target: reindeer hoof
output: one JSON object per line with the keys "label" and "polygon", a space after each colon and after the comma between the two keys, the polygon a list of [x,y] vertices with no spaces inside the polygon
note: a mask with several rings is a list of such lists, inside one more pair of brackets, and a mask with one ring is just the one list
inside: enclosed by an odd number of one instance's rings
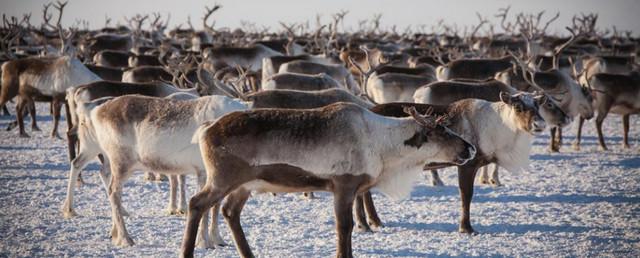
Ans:
{"label": "reindeer hoof", "polygon": [[69,208],[63,208],[63,216],[65,219],[69,219],[78,216],[78,215],[73,209]]}
{"label": "reindeer hoof", "polygon": [[79,188],[83,187],[85,184],[85,182],[79,177],[77,181],[76,179],[76,187]]}
{"label": "reindeer hoof", "polygon": [[57,134],[51,134],[51,138],[56,139],[63,139],[60,135],[56,133]]}
{"label": "reindeer hoof", "polygon": [[314,192],[304,192],[303,195],[305,198],[312,200],[310,199],[315,199],[315,197],[313,193]]}
{"label": "reindeer hoof", "polygon": [[466,228],[461,227],[460,229],[459,227],[459,233],[469,234],[472,235],[476,235],[477,233],[472,227]]}
{"label": "reindeer hoof", "polygon": [[229,245],[219,236],[216,237],[213,237],[214,241],[213,241],[216,247],[224,247]]}
{"label": "reindeer hoof", "polygon": [[358,225],[355,227],[355,231],[357,232],[366,233],[373,233],[373,230],[368,226],[370,225]]}
{"label": "reindeer hoof", "polygon": [[578,151],[580,151],[580,145],[579,145],[575,143],[573,144],[572,145],[573,150]]}
{"label": "reindeer hoof", "polygon": [[373,231],[377,231],[381,229],[383,226],[384,225],[380,222],[370,222],[368,223],[370,227]]}
{"label": "reindeer hoof", "polygon": [[608,151],[608,148],[605,146],[600,146],[599,149],[601,151]]}
{"label": "reindeer hoof", "polygon": [[32,126],[32,131],[38,131],[38,132],[42,130],[40,128],[36,126]]}
{"label": "reindeer hoof", "polygon": [[183,209],[170,209],[168,212],[169,215],[176,216],[184,216],[186,213],[187,212]]}
{"label": "reindeer hoof", "polygon": [[31,136],[26,133],[20,133],[19,137],[20,136],[22,138],[31,138],[29,137]]}
{"label": "reindeer hoof", "polygon": [[200,248],[211,249],[216,249],[216,244],[212,241],[208,241],[201,239],[199,241],[198,239],[196,246]]}
{"label": "reindeer hoof", "polygon": [[134,244],[133,240],[129,237],[119,237],[121,238],[116,238],[112,239],[112,241],[115,246],[122,247],[129,247],[134,245]]}
{"label": "reindeer hoof", "polygon": [[127,217],[131,215],[127,212],[127,211],[123,209],[121,213],[123,215],[121,216]]}
{"label": "reindeer hoof", "polygon": [[623,144],[622,148],[623,146],[623,149],[630,149],[630,146],[627,144]]}
{"label": "reindeer hoof", "polygon": [[6,128],[6,131],[10,131],[17,127],[17,123],[11,122],[13,123],[9,123]]}

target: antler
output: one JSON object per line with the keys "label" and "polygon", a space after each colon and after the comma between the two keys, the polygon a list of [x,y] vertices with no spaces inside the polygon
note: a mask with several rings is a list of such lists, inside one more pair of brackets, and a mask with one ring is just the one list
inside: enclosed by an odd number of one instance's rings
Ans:
{"label": "antler", "polygon": [[488,20],[480,15],[480,13],[476,12],[476,14],[479,20],[479,24],[475,27],[473,29],[469,37],[469,39],[474,39],[477,32],[484,24],[488,23]]}
{"label": "antler", "polygon": [[135,16],[129,19],[125,18],[129,24],[132,29],[139,33],[140,32],[145,21],[145,20],[149,18],[149,16],[147,15],[143,16],[139,14],[136,14]]}
{"label": "antler", "polygon": [[286,54],[289,55],[293,55],[293,52],[292,47],[294,42],[295,36],[295,32],[294,28],[298,25],[295,23],[291,23],[293,24],[288,25],[283,22],[279,22],[282,27],[286,30],[288,41],[285,47]]}
{"label": "antler", "polygon": [[417,123],[425,127],[430,128],[434,128],[438,125],[437,124],[436,120],[432,117],[433,112],[433,108],[429,106],[424,115],[420,115],[414,106],[404,106],[403,109],[404,112],[412,116]]}
{"label": "antler", "polygon": [[212,14],[216,11],[222,7],[223,6],[216,3],[212,8],[210,8],[207,6],[205,6],[206,12],[203,18],[203,28],[211,32],[215,31],[214,30],[213,28],[215,25],[215,21],[213,21],[211,25],[208,25],[207,21]]}
{"label": "antler", "polygon": [[[528,68],[528,63],[530,63],[533,57],[529,57],[526,61],[523,61],[525,56],[521,51],[520,54],[521,55],[517,55],[512,52],[513,51],[507,50],[508,53],[520,67],[520,68],[522,72],[523,79],[530,85],[538,90],[543,91],[544,91],[540,86],[535,83],[534,74],[535,76],[535,71],[531,71],[529,67]],[[513,71],[516,72],[518,71]]]}
{"label": "antler", "polygon": [[562,51],[565,49],[580,37],[579,33],[578,35],[577,35],[574,30],[569,27],[565,27],[571,34],[570,38],[564,43],[555,49],[553,56],[553,68],[558,70],[559,66],[559,58],[558,58]]}
{"label": "antler", "polygon": [[369,50],[362,46],[359,48],[364,52],[368,68],[369,69],[365,72],[363,68],[350,56],[348,58],[349,62],[360,72],[362,80],[361,82],[361,86],[360,86],[362,89],[363,95],[368,96],[368,93],[366,88],[366,84],[370,76],[386,63],[380,63],[378,66],[374,67],[371,64],[370,59]]}
{"label": "antler", "polygon": [[498,12],[494,17],[499,18],[501,18],[501,22],[500,24],[503,30],[508,33],[512,33],[513,31],[513,24],[510,22],[509,21],[506,25],[505,23],[511,6],[507,6],[506,8],[500,8],[499,7]]}
{"label": "antler", "polygon": [[442,52],[441,52],[439,47],[434,47],[429,50],[429,54],[433,57],[432,58],[443,66],[446,66],[447,64],[447,63],[443,61],[442,56]]}
{"label": "antler", "polygon": [[[57,30],[60,26],[61,28],[61,19],[63,12],[64,7],[67,5],[67,2],[62,3],[58,1],[54,4],[52,3],[44,4],[43,7],[43,23],[44,21],[43,27],[47,27],[52,30]],[[53,6],[59,11],[58,19],[56,23],[56,25],[51,24],[51,22],[52,14],[49,13],[49,9],[52,5]]]}
{"label": "antler", "polygon": [[16,17],[11,17],[9,21],[3,13],[3,28],[6,32],[0,40],[0,48],[7,58],[12,60],[18,57],[11,51],[12,43],[22,36],[23,29],[22,31],[21,23],[18,23]]}

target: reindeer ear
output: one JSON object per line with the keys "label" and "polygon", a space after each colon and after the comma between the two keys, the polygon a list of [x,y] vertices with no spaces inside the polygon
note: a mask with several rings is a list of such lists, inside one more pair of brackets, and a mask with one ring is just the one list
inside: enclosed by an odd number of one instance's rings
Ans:
{"label": "reindeer ear", "polygon": [[511,104],[512,102],[511,95],[509,93],[501,91],[499,95],[501,101],[507,104]]}

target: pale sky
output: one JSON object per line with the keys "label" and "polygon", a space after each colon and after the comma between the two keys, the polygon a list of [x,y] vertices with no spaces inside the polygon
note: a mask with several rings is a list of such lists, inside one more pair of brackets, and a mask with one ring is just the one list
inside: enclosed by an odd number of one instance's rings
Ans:
{"label": "pale sky", "polygon": [[[240,0],[216,0],[224,7],[215,13],[216,27],[239,27],[242,21],[250,21],[260,26],[268,26],[279,31],[278,21],[291,22],[309,22],[314,28],[316,14],[322,14],[324,24],[328,22],[331,14],[341,10],[350,11],[345,20],[345,28],[357,28],[358,21],[371,18],[376,13],[382,13],[382,27],[398,26],[400,32],[409,24],[415,29],[423,23],[428,27],[443,18],[449,24],[472,25],[477,23],[476,12],[495,21],[498,30],[497,19],[493,17],[498,8],[511,5],[511,15],[521,11],[534,12],[546,10],[545,18],[549,18],[559,11],[561,15],[559,20],[552,24],[550,32],[564,32],[564,26],[569,25],[573,14],[593,12],[599,13],[598,28],[616,26],[621,30],[632,30],[636,36],[640,30],[640,0],[519,0],[515,1],[493,0],[480,1],[468,0],[425,0],[421,1],[399,0],[392,1],[380,0],[267,0],[258,1]],[[158,0],[69,0],[63,19],[63,26],[72,25],[77,18],[87,20],[92,28],[103,27],[106,14],[114,21],[123,21],[123,16],[131,16],[137,13],[148,14],[152,12],[171,13],[171,26],[185,22],[189,14],[196,29],[200,27],[205,5],[211,6],[217,1],[187,0],[180,1]],[[0,0],[0,12],[10,15],[21,15],[32,11],[32,24],[41,24],[42,5],[51,1],[33,0]]]}

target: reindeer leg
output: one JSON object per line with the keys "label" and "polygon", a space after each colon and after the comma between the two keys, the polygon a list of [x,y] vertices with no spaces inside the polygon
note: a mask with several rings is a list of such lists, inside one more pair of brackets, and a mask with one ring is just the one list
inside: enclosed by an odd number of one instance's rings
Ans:
{"label": "reindeer leg", "polygon": [[630,148],[628,140],[629,125],[629,121],[630,115],[628,114],[624,115],[623,115],[622,119],[623,125],[623,147],[624,149],[628,149]]}
{"label": "reindeer leg", "polygon": [[26,107],[28,101],[21,97],[18,101],[16,107],[17,121],[19,129],[19,133],[20,137],[26,138],[31,137],[25,132],[24,125],[24,111]]}
{"label": "reindeer leg", "polygon": [[602,131],[602,124],[607,115],[607,113],[604,113],[598,112],[595,122],[598,135],[598,139],[601,149],[606,151],[607,150],[608,150],[605,143]]}
{"label": "reindeer leg", "polygon": [[[102,166],[99,172],[100,177],[106,192],[108,193],[109,191],[109,185],[111,180],[110,176],[111,170],[111,168],[109,160],[104,158],[104,155],[100,154],[98,154],[98,158],[99,158],[102,164]],[[126,211],[122,212],[126,214]],[[123,214],[123,216],[127,216],[125,215]]]}
{"label": "reindeer leg", "polygon": [[435,170],[430,170],[431,176],[431,182],[433,186],[444,186],[444,184],[440,177],[439,176],[438,171],[434,169]]}
{"label": "reindeer leg", "polygon": [[484,167],[480,168],[480,183],[486,185],[490,184],[489,183],[488,166],[488,165],[486,166],[482,166]]}
{"label": "reindeer leg", "polygon": [[170,193],[169,202],[167,210],[169,215],[177,215],[176,199],[177,195],[178,180],[176,175],[170,175],[169,177]]}
{"label": "reindeer leg", "polygon": [[52,102],[52,109],[53,113],[54,123],[51,135],[52,138],[61,138],[58,133],[58,127],[59,123],[62,104],[61,103],[57,98],[54,98]]}
{"label": "reindeer leg", "polygon": [[5,116],[9,116],[11,115],[8,109],[5,104],[2,105],[3,115]]}
{"label": "reindeer leg", "polygon": [[556,136],[557,141],[557,145],[556,145],[558,149],[558,151],[559,151],[562,145],[563,141],[562,133],[562,129],[561,127],[557,127],[557,138]]}
{"label": "reindeer leg", "polygon": [[182,216],[183,215],[186,214],[186,209],[187,205],[186,200],[186,175],[182,175],[178,176],[178,181],[179,189],[178,196],[179,203],[178,210]]}
{"label": "reindeer leg", "polygon": [[352,250],[351,240],[354,223],[352,214],[353,210],[352,210],[354,199],[356,196],[356,189],[352,189],[349,184],[340,184],[344,182],[336,182],[338,183],[334,191],[334,209],[336,220],[336,226],[337,240],[338,240],[336,257],[353,257]]}
{"label": "reindeer leg", "polygon": [[359,194],[356,198],[354,204],[355,213],[356,221],[356,228],[358,232],[372,232],[372,231],[367,222],[365,212],[364,205],[363,194]]}
{"label": "reindeer leg", "polygon": [[32,99],[31,101],[30,99],[28,109],[30,116],[32,120],[32,131],[41,131],[41,130],[37,125],[36,114],[36,110],[35,103]]}
{"label": "reindeer leg", "polygon": [[605,143],[604,138],[602,131],[602,124],[608,113],[612,105],[613,101],[610,97],[609,97],[604,96],[601,100],[597,110],[597,115],[595,120],[599,143],[602,150],[608,150]]}
{"label": "reindeer leg", "polygon": [[550,127],[550,135],[551,139],[550,140],[549,151],[552,152],[557,152],[559,151],[559,147],[557,145],[557,137],[556,133],[557,129],[556,127],[552,127],[551,129]]}
{"label": "reindeer leg", "polygon": [[369,225],[374,228],[379,228],[383,226],[383,224],[380,219],[378,215],[373,202],[372,195],[370,191],[368,191],[363,194],[364,207],[368,217]]}
{"label": "reindeer leg", "polygon": [[475,232],[470,222],[470,205],[472,200],[473,194],[474,180],[478,169],[477,165],[473,164],[467,164],[469,165],[459,166],[458,171],[459,189],[461,197],[462,208],[460,224],[459,228],[459,232],[464,233],[471,234]]}
{"label": "reindeer leg", "polygon": [[223,246],[227,246],[227,243],[225,242],[221,236],[218,224],[220,211],[220,207],[221,203],[218,203],[213,206],[210,210],[211,218],[212,221],[209,225],[209,238],[212,239],[214,245],[222,247]]}
{"label": "reindeer leg", "polygon": [[[219,186],[213,185],[206,186],[197,194],[190,199],[189,204],[189,209],[187,213],[187,220],[181,249],[182,249],[181,257],[193,257],[193,253],[196,243],[196,238],[198,234],[200,223],[206,211],[218,203],[220,203],[230,190],[231,185],[223,184]],[[218,181],[224,181],[223,179]]]}
{"label": "reindeer leg", "polygon": [[73,123],[71,120],[71,111],[68,103],[66,100],[63,102],[65,109],[65,117],[67,124],[67,129],[68,131],[72,129],[73,127]]}
{"label": "reindeer leg", "polygon": [[241,188],[231,193],[227,198],[226,202],[222,208],[222,213],[232,233],[236,247],[236,248],[242,257],[253,257],[250,247],[246,239],[245,235],[241,226],[240,219],[241,212],[246,202],[250,195],[250,192],[242,188]]}
{"label": "reindeer leg", "polygon": [[579,116],[578,125],[576,136],[576,138],[572,146],[574,150],[578,151],[579,149],[580,151],[580,145],[582,129],[585,119],[581,116]]}
{"label": "reindeer leg", "polygon": [[112,210],[112,218],[113,222],[112,233],[112,241],[114,245],[121,247],[132,246],[134,243],[127,231],[126,228],[122,213],[123,211],[121,200],[122,185],[128,176],[129,171],[118,162],[114,162],[111,166],[112,170],[111,176],[111,180],[109,188],[109,198]]}
{"label": "reindeer leg", "polygon": [[81,152],[79,156],[74,159],[71,163],[71,167],[69,177],[67,191],[67,195],[64,203],[62,209],[63,214],[64,218],[70,218],[78,215],[73,209],[74,185],[80,172],[87,164],[91,159],[97,155],[97,152],[90,150],[86,150]]}
{"label": "reindeer leg", "polygon": [[76,130],[69,130],[67,133],[67,142],[69,159],[72,160],[76,157],[76,146],[78,142],[77,133],[78,132],[73,132]]}
{"label": "reindeer leg", "polygon": [[[497,163],[494,163],[494,169],[492,170],[490,182],[493,186],[502,186],[502,185],[499,179],[499,167]],[[488,166],[486,166],[487,168],[488,170]]]}

